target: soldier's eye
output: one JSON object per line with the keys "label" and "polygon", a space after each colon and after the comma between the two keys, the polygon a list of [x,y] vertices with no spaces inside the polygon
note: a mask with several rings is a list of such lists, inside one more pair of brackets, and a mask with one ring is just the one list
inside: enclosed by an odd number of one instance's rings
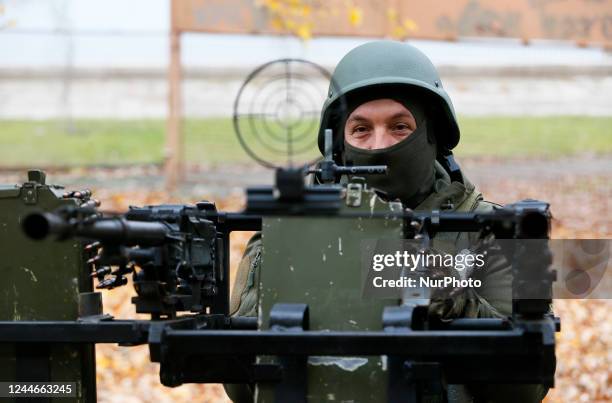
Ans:
{"label": "soldier's eye", "polygon": [[360,137],[358,136],[363,136],[369,132],[369,130],[367,127],[363,126],[357,126],[353,129],[352,134],[355,136]]}
{"label": "soldier's eye", "polygon": [[410,126],[404,123],[400,123],[396,124],[394,129],[398,131],[402,131],[411,130]]}

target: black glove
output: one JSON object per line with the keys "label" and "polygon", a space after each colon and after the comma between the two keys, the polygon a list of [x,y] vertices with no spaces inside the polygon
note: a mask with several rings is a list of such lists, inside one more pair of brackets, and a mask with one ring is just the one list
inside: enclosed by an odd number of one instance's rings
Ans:
{"label": "black glove", "polygon": [[[449,321],[455,318],[462,316],[465,306],[467,288],[460,286],[461,275],[452,267],[437,266],[428,266],[427,271],[428,277],[435,282],[443,283],[445,278],[451,277],[457,280],[452,282],[446,287],[443,285],[432,290],[430,297],[430,303],[428,307],[428,316],[442,321]],[[427,255],[444,254],[432,248],[427,251]]]}

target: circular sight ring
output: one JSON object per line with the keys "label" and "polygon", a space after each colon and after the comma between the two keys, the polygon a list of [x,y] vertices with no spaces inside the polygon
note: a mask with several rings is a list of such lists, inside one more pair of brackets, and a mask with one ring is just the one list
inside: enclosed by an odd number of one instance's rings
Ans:
{"label": "circular sight ring", "polygon": [[[292,64],[304,66],[317,73],[329,83],[330,88],[337,89],[330,73],[324,68],[315,63],[303,59],[289,58],[275,60],[264,64],[251,72],[242,84],[234,101],[233,125],[235,132],[242,147],[250,157],[261,165],[270,168],[279,168],[279,166],[263,158],[259,155],[248,145],[247,138],[240,125],[240,118],[242,114],[239,112],[241,98],[247,87],[255,78],[265,70],[274,66],[284,64],[287,80],[291,80],[291,73],[290,69]],[[287,160],[290,165],[294,156],[287,152]],[[302,165],[310,165],[321,158],[318,157]],[[315,139],[313,144],[316,144],[316,137],[318,133],[313,133]],[[325,100],[323,97],[321,107],[322,107]],[[318,79],[314,75],[313,80]],[[326,90],[324,94],[328,94]]]}

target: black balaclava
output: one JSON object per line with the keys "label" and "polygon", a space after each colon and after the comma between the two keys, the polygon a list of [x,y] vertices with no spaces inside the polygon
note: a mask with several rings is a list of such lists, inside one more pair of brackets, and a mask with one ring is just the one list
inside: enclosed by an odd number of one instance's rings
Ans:
{"label": "black balaclava", "polygon": [[358,148],[344,142],[344,162],[348,165],[387,165],[388,169],[387,175],[370,175],[366,177],[367,184],[386,193],[389,200],[400,199],[406,207],[415,208],[431,193],[435,180],[435,172],[434,163],[436,159],[436,149],[435,138],[428,130],[425,112],[419,101],[402,95],[394,94],[370,93],[369,96],[356,98],[348,105],[347,112],[340,126],[342,138],[344,138],[344,126],[348,117],[359,105],[377,99],[388,98],[402,104],[411,112],[415,119],[417,127],[409,136],[398,143],[386,148],[370,150]]}

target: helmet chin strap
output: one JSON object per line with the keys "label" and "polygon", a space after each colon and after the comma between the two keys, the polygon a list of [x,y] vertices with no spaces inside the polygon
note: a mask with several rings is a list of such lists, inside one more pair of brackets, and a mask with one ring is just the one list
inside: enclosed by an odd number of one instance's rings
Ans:
{"label": "helmet chin strap", "polygon": [[451,150],[444,149],[440,150],[440,148],[437,155],[437,159],[447,172],[449,175],[452,181],[456,181],[464,184],[462,172],[459,166],[455,159],[453,154]]}

